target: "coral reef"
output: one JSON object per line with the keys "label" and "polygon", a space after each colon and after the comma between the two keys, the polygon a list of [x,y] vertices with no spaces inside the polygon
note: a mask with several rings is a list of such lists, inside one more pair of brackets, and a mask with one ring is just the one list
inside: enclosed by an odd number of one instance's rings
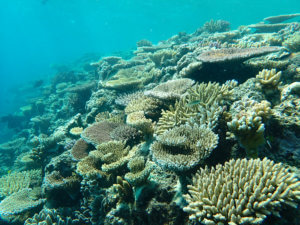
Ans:
{"label": "coral reef", "polygon": [[237,29],[229,31],[229,22],[221,20],[210,20],[193,33],[179,32],[168,39],[153,43],[145,39],[137,42],[137,49],[124,52],[115,52],[113,56],[88,55],[67,66],[55,66],[57,73],[49,82],[37,81],[32,85],[38,96],[28,97],[17,111],[0,119],[6,129],[13,132],[13,137],[0,144],[0,204],[1,224],[41,224],[71,224],[90,225],[131,224],[245,224],[284,225],[297,224],[299,220],[299,207],[292,209],[287,205],[296,206],[300,199],[299,181],[289,169],[299,174],[300,85],[299,22],[283,22],[287,19],[296,18],[300,14],[292,14],[265,18],[266,23],[241,26]]}
{"label": "coral reef", "polygon": [[189,193],[185,197],[189,205],[184,207],[184,211],[190,214],[189,218],[207,225],[214,224],[222,224],[226,223],[234,225],[237,224],[261,224],[268,215],[273,214],[278,215],[281,206],[285,204],[294,207],[298,207],[296,202],[300,197],[300,183],[295,174],[291,173],[280,163],[275,164],[272,160],[264,159],[249,160],[245,159],[231,160],[223,165],[218,165],[214,168],[210,169],[206,168],[201,168],[193,178],[193,185],[188,185]]}

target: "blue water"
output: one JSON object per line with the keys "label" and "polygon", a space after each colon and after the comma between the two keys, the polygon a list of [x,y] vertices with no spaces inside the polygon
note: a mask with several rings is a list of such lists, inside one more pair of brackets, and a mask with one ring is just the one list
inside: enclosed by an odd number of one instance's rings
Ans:
{"label": "blue water", "polygon": [[237,28],[239,25],[257,23],[267,16],[300,12],[300,4],[298,0],[230,0],[226,1],[216,0],[155,0],[149,1],[131,0],[7,0],[1,0],[0,15],[0,25],[1,29],[0,40],[0,71],[1,77],[0,100],[0,116],[12,113],[26,102],[26,90],[30,93],[30,82],[39,79],[48,80],[54,74],[53,65],[69,63],[87,53],[95,53],[99,55],[107,55],[116,52],[134,49],[138,40],[147,39],[154,43],[166,39],[180,31],[193,32],[205,22],[211,19],[221,19],[230,21],[232,28]]}

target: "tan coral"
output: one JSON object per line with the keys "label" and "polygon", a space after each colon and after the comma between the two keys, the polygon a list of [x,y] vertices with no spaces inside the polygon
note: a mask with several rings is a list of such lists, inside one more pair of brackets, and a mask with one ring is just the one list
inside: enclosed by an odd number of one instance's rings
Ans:
{"label": "tan coral", "polygon": [[190,214],[190,220],[201,222],[206,225],[225,224],[235,225],[242,224],[261,224],[268,215],[273,214],[278,215],[281,206],[285,204],[294,207],[298,206],[296,202],[300,199],[300,183],[295,174],[291,173],[280,163],[276,164],[272,161],[265,158],[263,159],[249,160],[245,159],[231,160],[223,165],[218,165],[214,168],[208,169],[208,167],[202,168],[197,172],[193,178],[192,185],[188,185],[189,194],[184,196],[188,203],[188,206],[184,207],[184,211]]}
{"label": "tan coral", "polygon": [[97,150],[90,152],[90,154],[89,155],[101,160],[102,164],[103,163],[101,167],[102,171],[111,173],[115,171],[125,165],[126,165],[129,160],[136,152],[138,148],[137,146],[136,146],[131,149],[127,146],[126,148],[125,143],[126,142],[118,141],[108,141],[110,142],[103,143],[97,147]]}
{"label": "tan coral", "polygon": [[280,80],[282,73],[281,71],[280,71],[276,73],[276,69],[270,69],[272,70],[264,69],[262,71],[261,70],[257,76],[256,74],[256,80],[258,81],[259,85],[262,89],[263,91],[266,89],[278,89],[278,87],[281,83]]}
{"label": "tan coral", "polygon": [[177,171],[185,171],[190,169],[203,162],[211,153],[213,149],[217,146],[218,142],[218,136],[209,129],[205,127],[200,127],[196,124],[193,126],[186,124],[171,129],[166,131],[161,135],[157,136],[157,140],[152,144],[150,148],[153,159],[157,164],[166,169]]}
{"label": "tan coral", "polygon": [[137,112],[133,112],[128,115],[127,116],[126,123],[131,126],[132,126],[137,129],[142,131],[143,133],[148,134],[153,133],[153,124],[151,119],[147,119],[143,111],[139,111]]}
{"label": "tan coral", "polygon": [[76,136],[80,136],[81,132],[82,134],[83,128],[81,127],[74,127],[70,129],[69,133],[72,135]]}
{"label": "tan coral", "polygon": [[134,186],[138,186],[146,183],[148,176],[149,176],[151,167],[149,163],[145,163],[145,161],[144,157],[140,156],[139,157],[135,157],[130,160],[127,166],[129,168],[130,172],[125,174],[125,180],[127,180],[130,184]]}

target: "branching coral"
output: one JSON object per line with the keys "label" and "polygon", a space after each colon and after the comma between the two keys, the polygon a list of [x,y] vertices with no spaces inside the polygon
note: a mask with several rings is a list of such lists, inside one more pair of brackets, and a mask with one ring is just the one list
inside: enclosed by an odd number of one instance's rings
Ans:
{"label": "branching coral", "polygon": [[263,101],[259,103],[253,100],[247,99],[242,101],[238,101],[233,104],[231,108],[235,111],[232,116],[232,120],[227,123],[228,128],[234,135],[241,145],[241,146],[245,148],[246,152],[249,157],[258,157],[258,147],[264,143],[264,133],[265,127],[263,121],[265,121],[271,116],[271,112],[270,103],[267,101]]}
{"label": "branching coral", "polygon": [[297,206],[296,200],[300,200],[300,184],[295,174],[291,173],[280,163],[276,164],[272,161],[265,158],[263,159],[249,160],[245,159],[231,160],[223,165],[219,165],[209,170],[206,166],[205,170],[201,168],[193,178],[193,184],[188,186],[189,194],[185,195],[188,205],[183,210],[190,214],[190,220],[201,222],[206,225],[223,224],[227,223],[231,225],[244,224],[261,224],[266,217],[271,214],[278,215],[281,206],[285,204],[295,207]]}
{"label": "branching coral", "polygon": [[159,120],[155,129],[155,133],[159,135],[163,133],[167,130],[185,123],[204,125],[210,128],[214,128],[217,124],[218,118],[222,112],[221,103],[226,99],[230,99],[232,92],[232,88],[236,84],[233,82],[229,82],[225,84],[221,85],[217,83],[203,83],[195,85],[190,89],[188,90],[188,94],[175,103],[175,106],[170,106],[170,109],[166,111],[162,110],[162,116]]}
{"label": "branching coral", "polygon": [[134,127],[135,128],[142,131],[145,134],[152,134],[153,132],[153,124],[151,119],[147,119],[145,116],[143,111],[139,111],[137,112],[133,112],[128,115],[126,121],[127,124]]}
{"label": "branching coral", "polygon": [[55,209],[51,209],[45,208],[40,211],[40,212],[35,214],[32,218],[29,218],[25,221],[24,225],[32,225],[51,224],[68,225],[77,224],[78,222],[78,220],[73,220],[69,217],[68,217],[65,219],[62,218]]}
{"label": "branching coral", "polygon": [[169,130],[158,136],[156,141],[152,144],[150,148],[153,159],[157,164],[164,168],[176,171],[183,171],[188,170],[194,167],[199,164],[210,155],[213,149],[217,146],[218,140],[218,136],[209,129],[204,127],[200,127],[196,124],[193,126],[186,124]]}
{"label": "branching coral", "polygon": [[276,69],[270,69],[272,70],[264,69],[263,70],[259,72],[259,73],[256,77],[257,82],[257,86],[268,96],[272,96],[274,97],[279,91],[279,85],[281,84],[280,80],[282,72],[280,71],[276,73]]}
{"label": "branching coral", "polygon": [[41,170],[28,170],[30,171],[17,172],[13,172],[0,178],[0,195],[4,197],[8,196],[23,189],[40,185],[42,181],[42,177]]}

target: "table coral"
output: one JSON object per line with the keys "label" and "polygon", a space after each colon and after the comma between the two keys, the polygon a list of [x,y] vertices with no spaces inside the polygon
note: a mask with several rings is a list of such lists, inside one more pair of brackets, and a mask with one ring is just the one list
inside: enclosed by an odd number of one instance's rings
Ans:
{"label": "table coral", "polygon": [[258,159],[254,160],[241,159],[235,160],[231,160],[223,165],[218,165],[214,168],[208,170],[208,167],[202,168],[194,175],[192,185],[188,185],[189,194],[185,195],[188,205],[184,207],[184,211],[190,214],[190,220],[201,222],[206,225],[223,224],[227,223],[231,225],[244,224],[261,224],[268,215],[273,214],[278,215],[281,207],[285,204],[293,207],[297,207],[296,201],[300,199],[300,183],[295,174],[291,173],[280,163],[276,164],[272,161],[265,158],[262,160]]}
{"label": "table coral", "polygon": [[194,167],[199,164],[209,156],[218,143],[218,136],[209,129],[204,127],[200,127],[197,125],[191,126],[186,124],[169,130],[158,136],[156,141],[152,144],[150,148],[153,159],[157,164],[164,168],[169,169],[175,171],[185,171],[190,169]]}
{"label": "table coral", "polygon": [[205,63],[225,63],[235,61],[246,61],[246,60],[251,58],[260,56],[273,52],[279,51],[281,49],[278,47],[272,46],[274,47],[247,48],[246,49],[232,48],[228,48],[215,50],[211,50],[203,53],[199,55],[198,59]]}
{"label": "table coral", "polygon": [[92,124],[88,127],[84,129],[84,130],[81,134],[81,138],[87,142],[96,146],[104,142],[112,140],[110,136],[110,132],[118,126],[118,124],[104,121],[105,122],[97,122]]}
{"label": "table coral", "polygon": [[148,96],[162,100],[175,100],[180,98],[186,91],[188,89],[194,84],[194,81],[190,79],[186,78],[181,78],[183,79],[170,80],[166,82],[162,83],[158,85],[154,88],[150,90],[144,92],[145,95]]}

